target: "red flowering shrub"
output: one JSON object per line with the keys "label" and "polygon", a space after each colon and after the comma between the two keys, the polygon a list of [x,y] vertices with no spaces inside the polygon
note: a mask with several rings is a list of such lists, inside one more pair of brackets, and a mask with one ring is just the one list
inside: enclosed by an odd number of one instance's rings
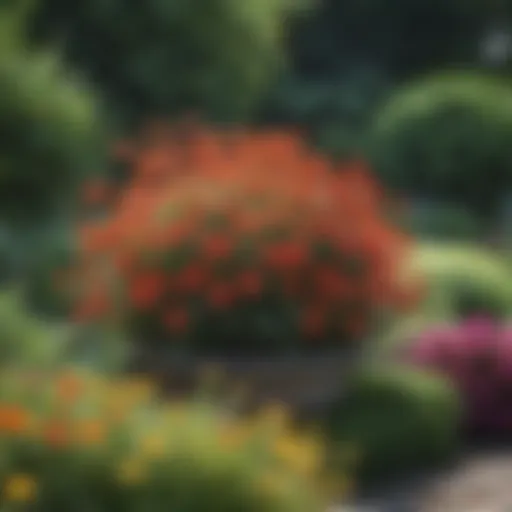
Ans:
{"label": "red flowering shrub", "polygon": [[294,136],[270,133],[230,134],[217,135],[205,132],[190,134],[186,142],[160,129],[139,146],[121,146],[118,153],[128,160],[132,171],[127,183],[115,193],[107,193],[112,200],[106,219],[81,226],[82,276],[87,285],[80,298],[77,316],[83,320],[118,312],[129,322],[134,336],[148,342],[170,341],[209,352],[271,352],[336,343],[359,339],[370,327],[375,308],[392,306],[409,299],[397,279],[397,270],[408,241],[386,221],[382,193],[361,164],[334,172],[327,161],[307,151]]}

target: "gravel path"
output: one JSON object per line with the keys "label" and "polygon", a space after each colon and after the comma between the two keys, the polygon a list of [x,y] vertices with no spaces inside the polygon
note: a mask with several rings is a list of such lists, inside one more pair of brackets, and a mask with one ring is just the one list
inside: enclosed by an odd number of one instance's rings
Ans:
{"label": "gravel path", "polygon": [[348,512],[512,512],[512,447],[493,449],[483,449],[463,456],[453,468],[440,471],[435,474],[427,474],[400,481],[381,489],[376,489],[367,492],[353,503],[349,508],[333,509],[333,511]]}

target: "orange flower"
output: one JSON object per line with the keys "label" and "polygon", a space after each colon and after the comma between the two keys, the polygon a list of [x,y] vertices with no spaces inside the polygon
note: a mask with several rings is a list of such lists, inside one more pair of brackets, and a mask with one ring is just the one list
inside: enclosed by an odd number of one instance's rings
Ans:
{"label": "orange flower", "polygon": [[106,426],[102,421],[98,420],[88,420],[80,423],[76,426],[75,437],[77,442],[86,445],[96,445],[101,443],[105,439],[106,435]]}
{"label": "orange flower", "polygon": [[69,426],[64,421],[58,420],[52,420],[44,426],[42,434],[43,440],[50,446],[54,448],[61,448],[67,445],[69,441],[70,431]]}
{"label": "orange flower", "polygon": [[29,430],[31,422],[31,416],[28,411],[27,411],[21,407],[13,405],[2,405],[0,408],[0,432],[11,434],[20,434],[25,433]]}
{"label": "orange flower", "polygon": [[68,373],[59,379],[58,378],[56,385],[56,391],[57,397],[67,403],[72,403],[81,395],[84,390],[84,384],[82,380],[76,375],[72,373]]}

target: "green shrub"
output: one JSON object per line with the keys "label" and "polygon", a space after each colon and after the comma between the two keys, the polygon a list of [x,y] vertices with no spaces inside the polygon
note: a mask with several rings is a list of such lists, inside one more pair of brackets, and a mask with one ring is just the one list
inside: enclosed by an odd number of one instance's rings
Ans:
{"label": "green shrub", "polygon": [[60,326],[50,326],[45,322],[32,315],[25,308],[19,294],[4,291],[0,296],[0,366],[4,368],[14,364],[29,364],[43,367],[52,366],[65,360],[65,355],[71,341],[70,330]]}
{"label": "green shrub", "polygon": [[413,268],[422,275],[427,285],[427,294],[424,302],[419,306],[425,311],[434,315],[438,312],[443,316],[446,311],[451,314],[452,318],[468,316],[474,314],[489,314],[499,317],[506,317],[512,311],[512,271],[500,254],[496,253],[470,245],[433,243],[419,245],[412,261]]}
{"label": "green shrub", "polygon": [[6,8],[0,10],[2,36],[0,38],[0,221],[40,221],[49,214],[69,212],[77,186],[86,173],[94,169],[99,161],[102,126],[98,114],[97,102],[92,92],[63,69],[59,57],[50,51],[28,49],[22,21]]}
{"label": "green shrub", "polygon": [[456,450],[460,408],[457,395],[447,382],[436,376],[411,369],[399,367],[376,366],[367,369],[348,383],[345,399],[332,409],[328,422],[328,430],[335,443],[340,447],[352,444],[359,447],[360,457],[359,476],[364,479],[372,479],[421,468],[447,461]]}
{"label": "green shrub", "polygon": [[475,240],[485,232],[484,227],[477,217],[466,209],[453,206],[446,206],[438,203],[434,203],[428,208],[413,208],[408,211],[404,219],[404,223],[406,228],[415,235],[423,239],[461,241]]}
{"label": "green shrub", "polygon": [[123,338],[118,332],[108,326],[102,328],[92,325],[85,329],[63,323],[50,322],[45,318],[34,315],[23,299],[23,294],[16,290],[4,290],[0,295],[0,370],[21,365],[37,369],[57,368],[66,363],[74,363],[84,367],[91,366],[100,370],[117,371],[123,367],[127,353]]}
{"label": "green shrub", "polygon": [[[26,241],[24,246],[31,257],[26,263],[23,279],[24,283],[24,297],[31,309],[50,318],[64,318],[69,317],[70,309],[70,298],[66,292],[66,285],[68,278],[68,271],[74,262],[75,248],[68,228],[57,227],[59,229],[44,230]],[[37,247],[39,251],[29,251],[32,247]]]}
{"label": "green shrub", "polygon": [[207,402],[174,403],[164,404],[157,399],[148,383],[137,379],[115,381],[89,373],[66,370],[56,375],[26,373],[13,371],[0,376],[0,436],[3,448],[0,482],[3,505],[25,507],[42,512],[89,510],[113,510],[124,512],[179,510],[185,512],[323,512],[328,504],[323,487],[323,448],[320,440],[294,432],[283,422],[281,414],[270,411],[251,421],[244,422],[227,416]]}
{"label": "green shrub", "polygon": [[114,0],[107,4],[102,0],[78,0],[72,5],[64,0],[48,0],[39,4],[34,22],[38,39],[46,41],[56,39],[63,43],[68,60],[80,68],[101,87],[117,114],[131,118],[179,113],[183,109],[193,109],[222,120],[238,119],[247,116],[269,84],[282,61],[281,40],[285,19],[290,13],[291,2],[287,0],[250,0],[235,2],[228,0],[200,1],[176,0],[170,2],[150,0],[139,6],[124,0]]}
{"label": "green shrub", "polygon": [[462,205],[486,220],[496,215],[506,192],[512,184],[512,171],[510,141],[512,137],[512,88],[508,83],[484,76],[462,73],[453,73],[421,80],[397,91],[377,114],[371,140],[371,149],[377,169],[389,184],[422,196],[439,198]]}
{"label": "green shrub", "polygon": [[443,243],[435,242],[419,244],[413,254],[411,265],[412,272],[421,276],[425,283],[425,294],[412,310],[403,315],[394,315],[389,324],[382,329],[375,337],[375,343],[372,356],[377,359],[388,356],[393,357],[397,350],[405,347],[424,331],[434,324],[457,322],[462,319],[476,315],[488,315],[503,319],[512,317],[512,268],[501,255],[475,246],[456,243]]}

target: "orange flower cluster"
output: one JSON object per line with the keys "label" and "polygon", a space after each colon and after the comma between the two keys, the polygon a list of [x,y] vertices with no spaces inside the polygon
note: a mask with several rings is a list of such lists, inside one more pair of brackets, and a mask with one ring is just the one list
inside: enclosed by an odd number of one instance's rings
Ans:
{"label": "orange flower cluster", "polygon": [[[355,338],[364,333],[376,308],[410,300],[397,280],[397,271],[409,241],[386,220],[384,195],[362,162],[356,162],[337,169],[327,160],[307,149],[298,137],[280,133],[215,133],[202,129],[190,130],[184,140],[169,128],[158,126],[143,137],[140,144],[120,146],[116,153],[128,162],[131,172],[128,182],[112,196],[109,215],[100,222],[84,225],[81,230],[82,268],[88,290],[82,294],[76,317],[84,319],[105,315],[113,308],[112,281],[123,299],[121,309],[137,326],[152,327],[145,333],[172,340],[191,339],[200,331],[213,336],[213,326],[220,322],[244,344],[245,331],[235,319],[243,311],[267,311],[272,315],[288,311],[296,337],[316,341]],[[109,279],[97,271],[107,265]],[[244,324],[253,337],[258,328]]]}

